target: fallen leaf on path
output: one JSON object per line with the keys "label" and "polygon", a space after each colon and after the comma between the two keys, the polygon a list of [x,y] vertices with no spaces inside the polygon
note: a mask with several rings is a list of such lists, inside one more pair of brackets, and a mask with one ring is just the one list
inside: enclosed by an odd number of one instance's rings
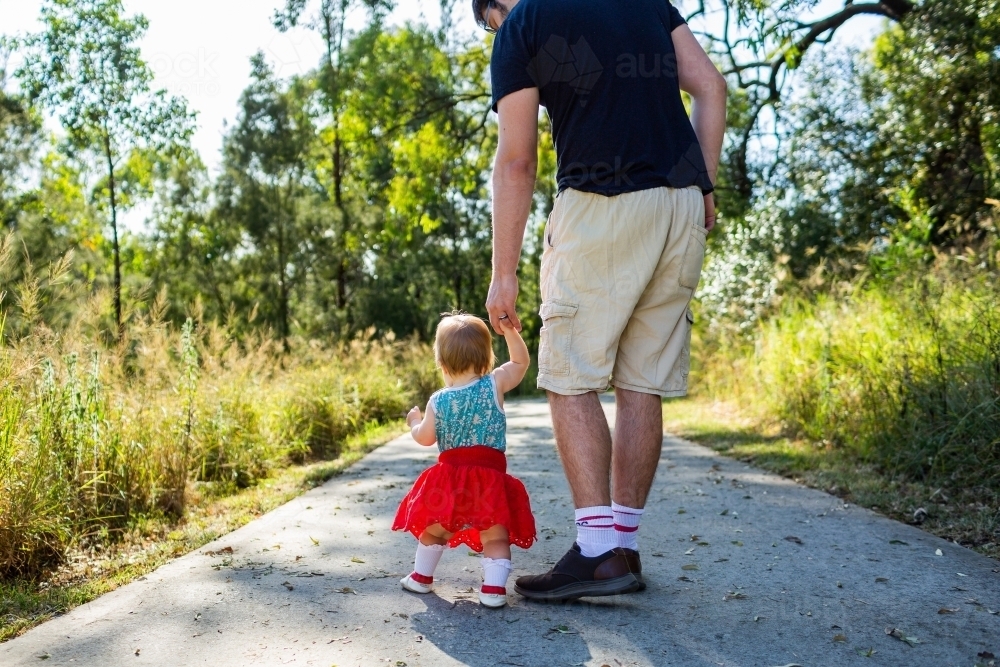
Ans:
{"label": "fallen leaf on path", "polygon": [[294,586],[289,582],[285,581],[280,584],[287,588],[286,589],[290,591],[294,590]]}
{"label": "fallen leaf on path", "polygon": [[940,614],[953,614],[958,612],[961,610],[958,608],[940,608],[937,613]]}
{"label": "fallen leaf on path", "polygon": [[653,552],[651,555],[654,557],[664,557],[664,554],[659,552]]}
{"label": "fallen leaf on path", "polygon": [[686,514],[686,510],[682,508],[679,508],[677,514],[680,514],[678,515]]}
{"label": "fallen leaf on path", "polygon": [[686,582],[693,583],[693,580],[692,580],[686,576],[682,575],[683,576],[678,577],[678,581],[682,581]]}
{"label": "fallen leaf on path", "polygon": [[561,625],[550,628],[550,632],[556,632],[560,634],[578,634],[576,631],[572,630],[566,625]]}
{"label": "fallen leaf on path", "polygon": [[692,542],[696,542],[701,541],[701,537],[697,535],[691,535],[690,540]]}
{"label": "fallen leaf on path", "polygon": [[786,536],[783,540],[788,541],[799,545],[803,545],[803,541],[799,538],[795,536]]}
{"label": "fallen leaf on path", "polygon": [[833,637],[833,642],[841,642],[839,643],[847,642],[847,638],[846,635],[842,634],[838,634]]}
{"label": "fallen leaf on path", "polygon": [[136,648],[134,652],[135,657],[136,656],[139,656],[141,651],[141,648]]}
{"label": "fallen leaf on path", "polygon": [[901,540],[895,539],[894,540],[890,540],[889,544],[892,545],[903,545],[908,546],[910,545],[906,542]]}
{"label": "fallen leaf on path", "polygon": [[801,664],[797,663],[790,663],[785,665],[777,666],[775,667],[803,667]]}
{"label": "fallen leaf on path", "polygon": [[356,591],[353,589],[349,587],[344,587],[340,589],[337,589],[335,592],[343,594],[352,594],[357,595]]}
{"label": "fallen leaf on path", "polygon": [[977,654],[978,658],[986,660],[991,660],[995,659],[995,655],[991,652],[987,651],[984,651]]}
{"label": "fallen leaf on path", "polygon": [[744,546],[744,544],[743,542],[738,540],[735,540],[731,542],[734,545],[740,547]]}
{"label": "fallen leaf on path", "polygon": [[747,595],[741,592],[733,592],[731,591],[726,593],[724,597],[724,601],[735,600],[745,600],[749,599]]}
{"label": "fallen leaf on path", "polygon": [[694,550],[696,549],[692,548],[683,553],[685,554],[683,555],[691,555],[696,551]]}
{"label": "fallen leaf on path", "polygon": [[233,548],[229,546],[223,548],[216,551],[207,551],[203,554],[209,556],[232,555],[234,552]]}
{"label": "fallen leaf on path", "polygon": [[727,508],[720,512],[721,517],[722,516],[725,516],[729,514],[729,510]]}
{"label": "fallen leaf on path", "polygon": [[864,657],[871,657],[877,653],[873,647],[866,649],[860,647],[856,647],[855,651],[859,656]]}
{"label": "fallen leaf on path", "polygon": [[706,547],[710,546],[710,543],[703,541],[697,543],[697,546]]}
{"label": "fallen leaf on path", "polygon": [[943,553],[941,549],[939,547],[937,550],[936,548],[935,555],[938,556],[943,556]]}
{"label": "fallen leaf on path", "polygon": [[912,647],[922,642],[918,638],[905,635],[902,631],[897,628],[886,627],[884,632],[889,636],[890,636],[906,643]]}
{"label": "fallen leaf on path", "polygon": [[355,556],[350,559],[352,563],[360,563],[362,564],[366,562],[362,559],[358,557]]}
{"label": "fallen leaf on path", "polygon": [[699,570],[699,569],[698,565],[694,564],[685,564],[687,565],[683,565],[681,569],[687,571],[694,571]]}
{"label": "fallen leaf on path", "polygon": [[959,573],[955,573],[960,577],[968,577],[968,575],[967,574]]}
{"label": "fallen leaf on path", "polygon": [[715,563],[728,562],[729,559],[725,558],[720,558],[714,561]]}
{"label": "fallen leaf on path", "polygon": [[876,583],[882,583],[887,582],[890,580],[888,578],[884,577],[876,577],[875,580]]}

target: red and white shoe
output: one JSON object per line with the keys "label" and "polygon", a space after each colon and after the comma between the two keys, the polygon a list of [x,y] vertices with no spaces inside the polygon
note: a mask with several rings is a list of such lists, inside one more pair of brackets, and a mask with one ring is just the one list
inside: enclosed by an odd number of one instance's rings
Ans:
{"label": "red and white shoe", "polygon": [[482,605],[491,608],[501,608],[507,604],[506,590],[504,587],[490,586],[484,584],[479,593],[479,598]]}
{"label": "red and white shoe", "polygon": [[400,580],[402,587],[409,591],[420,594],[426,594],[432,592],[433,577],[422,575],[416,572],[413,572]]}

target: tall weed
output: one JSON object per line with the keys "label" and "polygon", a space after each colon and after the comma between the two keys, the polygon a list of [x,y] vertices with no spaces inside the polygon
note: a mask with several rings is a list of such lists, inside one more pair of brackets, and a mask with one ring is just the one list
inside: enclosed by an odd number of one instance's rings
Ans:
{"label": "tall weed", "polygon": [[960,277],[942,270],[912,278],[880,283],[871,281],[810,298],[788,298],[778,313],[760,324],[751,339],[705,331],[700,360],[714,395],[737,398],[760,415],[779,419],[788,429],[828,447],[845,448],[894,476],[945,486],[958,484],[1000,489],[1000,286],[992,276]]}
{"label": "tall weed", "polygon": [[35,577],[60,561],[72,547],[104,544],[150,517],[182,517],[192,483],[219,496],[256,484],[276,468],[298,460],[336,457],[345,440],[376,425],[400,419],[410,405],[427,397],[437,384],[432,353],[425,344],[364,336],[341,346],[291,339],[286,347],[263,333],[238,338],[228,327],[200,321],[196,314],[178,329],[161,322],[163,294],[146,309],[129,311],[127,331],[121,343],[106,335],[107,295],[99,294],[59,333],[47,327],[38,304],[53,304],[58,277],[50,271],[45,281],[29,275],[30,284],[13,285],[16,301],[0,301],[0,577]]}

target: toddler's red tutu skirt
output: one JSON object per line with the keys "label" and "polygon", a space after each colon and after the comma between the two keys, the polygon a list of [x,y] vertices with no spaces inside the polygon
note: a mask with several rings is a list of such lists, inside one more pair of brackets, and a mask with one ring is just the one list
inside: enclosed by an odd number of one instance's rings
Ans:
{"label": "toddler's red tutu skirt", "polygon": [[527,492],[520,481],[506,473],[506,457],[503,452],[484,446],[454,448],[440,454],[438,463],[422,473],[400,504],[392,529],[409,532],[418,538],[428,526],[439,524],[453,535],[448,544],[453,548],[463,543],[477,552],[484,551],[479,532],[500,524],[508,530],[511,543],[527,550],[536,538],[536,530]]}

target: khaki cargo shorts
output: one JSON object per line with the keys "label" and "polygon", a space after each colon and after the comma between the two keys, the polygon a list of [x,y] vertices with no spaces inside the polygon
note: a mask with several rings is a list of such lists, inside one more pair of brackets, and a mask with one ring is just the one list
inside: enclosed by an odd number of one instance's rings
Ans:
{"label": "khaki cargo shorts", "polygon": [[546,227],[541,272],[542,319],[538,387],[564,396],[606,391],[610,386],[667,397],[684,396],[687,390],[693,317],[688,307],[700,279],[707,238],[703,193],[697,188],[657,188],[610,197],[567,189],[559,195]]}

